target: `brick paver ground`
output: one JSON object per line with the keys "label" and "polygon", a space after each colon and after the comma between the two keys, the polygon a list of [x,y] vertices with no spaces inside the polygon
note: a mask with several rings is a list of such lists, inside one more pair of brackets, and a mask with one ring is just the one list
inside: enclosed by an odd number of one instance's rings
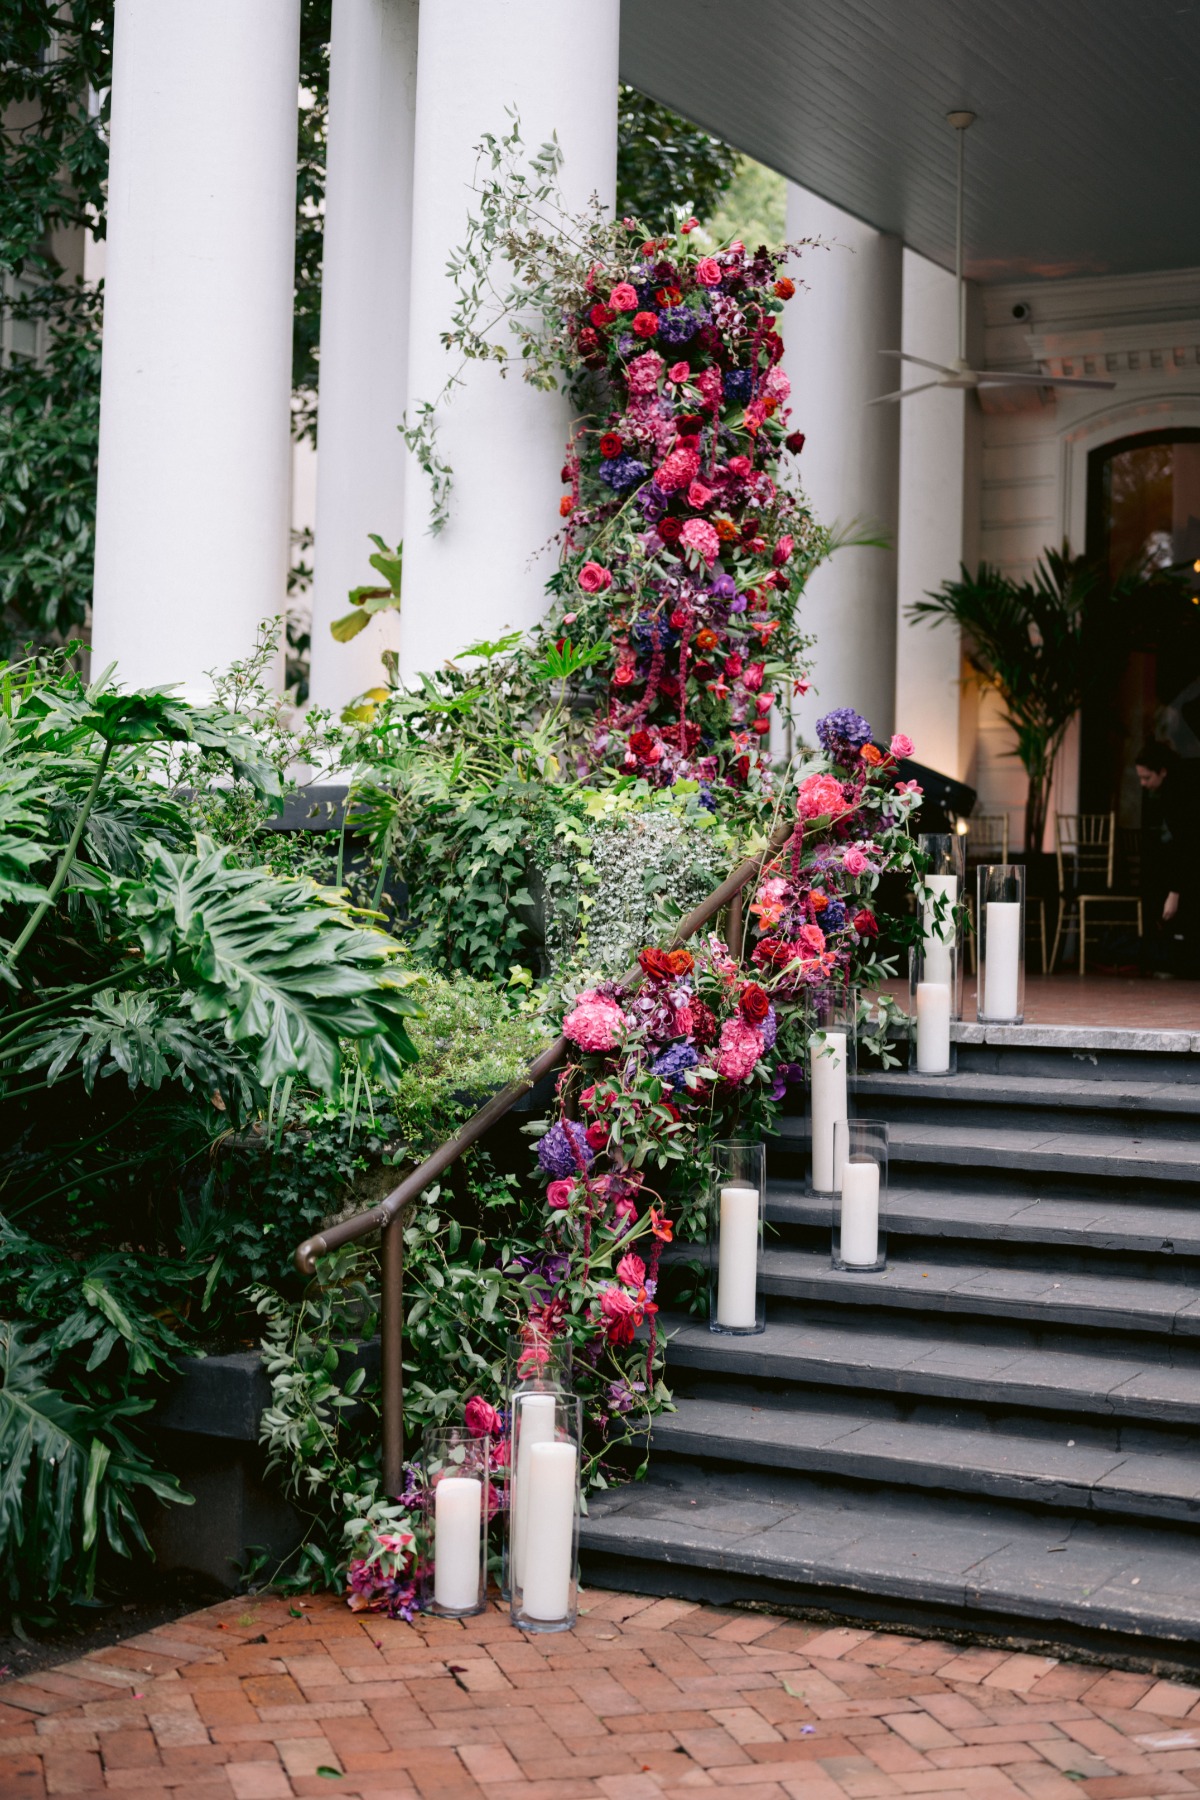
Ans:
{"label": "brick paver ground", "polygon": [[129,1796],[261,1800],[308,1795],[523,1800],[685,1800],[715,1790],[743,1800],[873,1800],[877,1796],[936,1796],[938,1800],[1141,1800],[1200,1793],[1200,1687],[1040,1657],[592,1590],[573,1634],[533,1636],[517,1633],[499,1607],[465,1624],[425,1619],[413,1625],[352,1616],[337,1599],[230,1601],[60,1667],[0,1686],[0,1800],[119,1791]]}

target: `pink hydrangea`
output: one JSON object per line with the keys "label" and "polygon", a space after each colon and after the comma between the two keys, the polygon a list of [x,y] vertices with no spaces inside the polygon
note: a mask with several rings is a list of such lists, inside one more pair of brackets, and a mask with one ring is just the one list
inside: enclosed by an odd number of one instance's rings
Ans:
{"label": "pink hydrangea", "polygon": [[798,946],[810,955],[817,956],[824,952],[826,945],[826,938],[822,929],[814,924],[806,924],[800,927],[797,938]]}
{"label": "pink hydrangea", "polygon": [[720,285],[723,273],[720,263],[715,257],[704,257],[698,263],[695,271],[696,279],[702,286],[712,288]]}
{"label": "pink hydrangea", "polygon": [[867,859],[859,848],[851,845],[843,854],[842,861],[845,871],[852,876],[856,877],[866,872],[869,867]]}
{"label": "pink hydrangea", "polygon": [[665,367],[664,359],[655,351],[649,350],[634,358],[628,365],[626,371],[626,380],[629,391],[635,395],[649,394],[656,389]]}
{"label": "pink hydrangea", "polygon": [[627,1023],[624,1013],[615,1000],[591,990],[585,990],[578,995],[573,1008],[564,1021],[563,1030],[565,1035],[586,1052],[606,1052],[615,1048],[619,1042]]}
{"label": "pink hydrangea", "polygon": [[679,448],[670,453],[656,471],[654,478],[660,490],[669,493],[687,487],[699,473],[700,457],[696,450]]}
{"label": "pink hydrangea", "polygon": [[[710,406],[719,403],[723,396],[722,376],[718,370],[710,368],[703,371],[695,378],[694,385]],[[747,470],[750,465],[747,460]]]}
{"label": "pink hydrangea", "polygon": [[902,733],[897,733],[892,736],[889,747],[892,755],[898,758],[908,758],[912,756],[914,751],[913,741],[906,735]]}
{"label": "pink hydrangea", "polygon": [[635,311],[638,305],[638,296],[636,290],[630,283],[622,282],[615,285],[609,296],[609,305],[617,312]]}
{"label": "pink hydrangea", "polygon": [[642,1258],[632,1253],[626,1253],[617,1265],[616,1273],[618,1280],[634,1288],[642,1288],[646,1279],[646,1268]]}
{"label": "pink hydrangea", "polygon": [[705,520],[698,518],[691,518],[684,523],[680,535],[679,542],[684,546],[697,552],[707,564],[711,565],[717,558],[720,548],[720,539],[714,527]]}
{"label": "pink hydrangea", "polygon": [[771,368],[765,379],[765,393],[781,402],[785,401],[789,398],[791,391],[790,379],[782,367],[777,364]]}
{"label": "pink hydrangea", "polygon": [[716,1065],[719,1074],[727,1081],[742,1082],[748,1079],[764,1051],[765,1041],[762,1034],[739,1014],[725,1021],[721,1030]]}
{"label": "pink hydrangea", "polygon": [[830,814],[839,814],[845,810],[845,802],[841,783],[832,776],[825,774],[813,774],[800,783],[797,798],[798,815],[802,819],[811,819]]}

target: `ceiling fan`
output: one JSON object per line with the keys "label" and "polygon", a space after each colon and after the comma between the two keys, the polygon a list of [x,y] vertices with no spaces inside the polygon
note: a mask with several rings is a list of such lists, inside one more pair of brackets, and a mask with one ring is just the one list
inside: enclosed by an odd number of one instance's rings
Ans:
{"label": "ceiling fan", "polygon": [[955,269],[957,293],[958,353],[952,366],[941,365],[900,350],[885,350],[880,353],[934,372],[936,379],[880,396],[868,404],[895,402],[930,389],[977,389],[985,387],[1047,387],[1073,389],[1113,389],[1117,383],[1107,379],[1056,376],[1040,373],[972,369],[967,362],[965,352],[966,328],[966,292],[963,268],[963,194],[965,133],[976,117],[971,111],[953,111],[946,116],[957,135],[957,173]]}

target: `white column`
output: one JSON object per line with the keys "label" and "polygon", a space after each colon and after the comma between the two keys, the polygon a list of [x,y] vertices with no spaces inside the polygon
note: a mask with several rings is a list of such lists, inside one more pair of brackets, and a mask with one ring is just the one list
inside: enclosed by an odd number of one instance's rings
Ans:
{"label": "white column", "polygon": [[331,638],[330,623],[347,612],[349,589],[379,579],[369,565],[372,532],[393,547],[402,535],[406,452],[399,428],[405,410],[418,0],[334,0],[332,18],[321,321],[317,492],[310,693],[316,703],[337,708],[381,680],[380,651],[398,643],[399,619],[394,612],[378,615],[360,636],[343,645]]}
{"label": "white column", "polygon": [[192,696],[206,691],[205,673],[249,652],[259,622],[283,612],[286,595],[290,469],[290,389],[300,0],[116,0],[92,661],[96,672],[115,659],[124,684],[181,683]]}
{"label": "white column", "polygon": [[[454,289],[444,270],[450,250],[461,244],[475,199],[470,191],[481,134],[506,132],[515,107],[527,151],[533,153],[556,132],[565,160],[559,177],[566,208],[580,211],[595,190],[610,207],[614,197],[619,0],[549,5],[543,0],[423,0],[420,19],[409,358],[409,406],[436,399],[458,358],[445,352],[439,335],[449,327]],[[494,363],[472,363],[452,401],[439,407],[440,453],[455,472],[450,521],[436,538],[430,535],[428,480],[411,460],[406,483],[401,668],[405,678],[438,665],[474,640],[532,624],[545,609],[544,583],[557,562],[549,542],[559,527],[559,475],[571,415],[565,395],[537,392],[521,379],[519,359],[504,379]]]}
{"label": "white column", "polygon": [[900,410],[895,405],[871,406],[867,402],[900,386],[898,360],[878,352],[901,347],[901,245],[795,184],[788,183],[787,239],[818,237],[833,247],[804,253],[792,270],[804,283],[787,310],[785,364],[793,384],[793,426],[807,434],[799,477],[822,522],[874,527],[887,537],[890,548],[842,548],[814,575],[801,602],[800,624],[816,638],[813,691],[797,704],[794,717],[804,739],[814,744],[816,719],[833,708],[853,705],[871,722],[877,740],[886,741],[893,729]]}
{"label": "white column", "polygon": [[[916,760],[949,776],[960,776],[961,633],[951,625],[908,621],[905,616],[907,606],[959,575],[961,564],[975,560],[968,539],[968,432],[978,413],[974,395],[962,390],[931,389],[901,404],[900,524],[897,581],[896,726],[914,739]],[[945,364],[953,358],[957,335],[955,279],[952,274],[906,248],[903,260],[903,347],[908,353]],[[919,365],[906,365],[905,386],[915,386],[931,378]]]}

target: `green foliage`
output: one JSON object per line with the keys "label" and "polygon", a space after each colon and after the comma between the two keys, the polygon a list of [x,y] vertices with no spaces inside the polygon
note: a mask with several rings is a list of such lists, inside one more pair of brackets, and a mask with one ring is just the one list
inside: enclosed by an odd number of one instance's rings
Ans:
{"label": "green foliage", "polygon": [[514,1010],[511,1000],[494,983],[459,972],[452,979],[432,974],[421,988],[421,1015],[412,1022],[412,1035],[418,1054],[416,1063],[402,1074],[389,1098],[409,1158],[425,1156],[465,1121],[490,1093],[520,1078],[547,1042],[547,1032],[536,1018]]}
{"label": "green foliage", "polygon": [[752,251],[760,244],[783,243],[786,238],[786,180],[778,172],[747,156],[738,155],[732,179],[712,210],[702,214],[702,235],[715,247],[740,239]]}
{"label": "green foliage", "polygon": [[672,227],[678,215],[692,213],[705,221],[719,204],[735,174],[739,159],[731,146],[638,91],[623,84],[619,95],[617,170],[617,217],[632,216],[642,219],[653,233]]}
{"label": "green foliage", "polygon": [[339,642],[348,642],[364,630],[376,612],[387,609],[398,610],[401,604],[402,544],[391,551],[382,538],[375,534],[369,535],[378,548],[367,561],[384,576],[388,585],[384,587],[366,585],[353,588],[348,596],[353,604],[352,612],[332,622],[330,627],[331,635]]}

